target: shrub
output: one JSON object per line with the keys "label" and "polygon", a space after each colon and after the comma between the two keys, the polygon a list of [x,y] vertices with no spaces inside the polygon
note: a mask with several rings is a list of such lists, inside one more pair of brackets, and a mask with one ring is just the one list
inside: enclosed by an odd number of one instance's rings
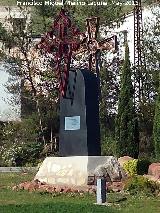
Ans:
{"label": "shrub", "polygon": [[159,75],[159,86],[157,99],[156,103],[155,112],[154,120],[153,131],[153,135],[155,150],[155,155],[158,159],[158,156],[160,159],[160,73]]}
{"label": "shrub", "polygon": [[43,146],[42,143],[32,143],[30,144],[24,144],[19,145],[17,144],[13,144],[9,149],[4,147],[2,149],[2,154],[3,166],[24,166],[28,164],[31,166],[35,166],[38,164],[37,160],[43,157],[41,154],[43,150]]}
{"label": "shrub", "polygon": [[16,158],[22,151],[22,146],[19,145],[14,143],[13,145],[8,148],[9,147],[3,146],[1,148],[1,152],[2,166],[16,166]]}
{"label": "shrub", "polygon": [[126,171],[129,176],[140,175],[147,174],[148,172],[149,165],[152,163],[147,159],[133,159],[135,160],[130,160],[125,163],[124,162],[123,169]]}
{"label": "shrub", "polygon": [[148,172],[149,165],[151,164],[151,161],[147,159],[139,159],[137,163],[137,174],[140,175],[147,174]]}
{"label": "shrub", "polygon": [[132,176],[137,174],[137,168],[138,160],[136,159],[132,160],[130,160],[124,163],[123,168],[127,173],[129,176]]}
{"label": "shrub", "polygon": [[104,156],[108,156],[115,155],[116,153],[116,142],[113,137],[114,136],[110,136],[102,138],[102,148],[101,146],[102,151],[102,155]]}
{"label": "shrub", "polygon": [[135,195],[133,194],[138,194],[142,193],[148,195],[157,195],[159,193],[160,189],[160,185],[158,183],[151,181],[146,178],[142,176],[138,176],[136,175],[131,177],[125,182],[124,189],[124,190],[130,192],[128,193]]}
{"label": "shrub", "polygon": [[125,58],[121,72],[122,71],[120,78],[120,86],[121,84],[118,103],[118,111],[117,116],[115,122],[115,132],[117,144],[117,152],[118,156],[123,156],[127,155],[131,157],[137,158],[138,157],[139,149],[139,136],[138,121],[133,101],[134,97],[134,89],[132,83],[132,72],[130,60],[129,55],[129,49],[128,44],[126,44],[125,53]]}

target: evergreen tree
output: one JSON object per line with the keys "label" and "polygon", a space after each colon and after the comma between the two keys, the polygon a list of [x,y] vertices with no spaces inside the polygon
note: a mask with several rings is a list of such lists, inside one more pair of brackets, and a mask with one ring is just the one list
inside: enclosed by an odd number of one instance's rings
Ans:
{"label": "evergreen tree", "polygon": [[[158,159],[160,156],[160,82],[159,84],[159,88],[157,100],[156,104],[155,113],[154,121],[153,132],[154,141],[155,149],[155,154]],[[159,83],[160,81],[160,74],[159,76]]]}
{"label": "evergreen tree", "polygon": [[136,115],[134,107],[133,99],[134,93],[131,76],[132,74],[129,57],[129,49],[128,45],[126,45],[125,56],[124,64],[123,64],[121,76],[121,85],[119,98],[118,109],[118,114],[116,120],[116,133],[117,149],[117,153],[119,156],[128,155],[137,158],[138,156],[138,150],[139,140],[138,127]]}

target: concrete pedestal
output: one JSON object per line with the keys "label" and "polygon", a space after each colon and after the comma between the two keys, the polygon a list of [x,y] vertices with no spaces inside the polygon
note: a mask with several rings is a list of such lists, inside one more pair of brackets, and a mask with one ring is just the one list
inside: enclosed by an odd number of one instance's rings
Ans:
{"label": "concrete pedestal", "polygon": [[[101,172],[101,168],[105,170],[109,169],[114,171],[113,172],[114,176],[119,176],[120,174],[118,161],[112,156],[75,156],[71,157],[47,157],[42,164],[38,172],[35,177],[35,179],[37,179],[42,182],[46,182],[48,184],[62,185],[75,186],[87,186],[88,182],[89,177],[94,177],[95,173],[96,170],[100,168],[100,172]],[[103,172],[106,173],[106,171]]]}

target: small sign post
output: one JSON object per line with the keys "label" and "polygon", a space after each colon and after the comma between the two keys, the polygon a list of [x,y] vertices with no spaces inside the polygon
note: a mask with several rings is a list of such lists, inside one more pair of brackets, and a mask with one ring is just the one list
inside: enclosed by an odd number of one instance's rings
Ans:
{"label": "small sign post", "polygon": [[106,180],[104,178],[100,178],[100,176],[97,180],[97,204],[101,204],[106,203]]}

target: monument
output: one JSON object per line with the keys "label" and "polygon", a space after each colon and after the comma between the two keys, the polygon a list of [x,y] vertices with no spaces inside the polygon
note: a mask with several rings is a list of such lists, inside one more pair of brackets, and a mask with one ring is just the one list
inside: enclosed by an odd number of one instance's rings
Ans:
{"label": "monument", "polygon": [[87,69],[74,69],[69,72],[68,84],[66,91],[66,97],[60,97],[60,125],[59,152],[60,156],[99,156],[101,152],[100,147],[100,138],[99,115],[99,96],[98,83],[97,78],[94,73],[91,72]]}
{"label": "monument", "polygon": [[[102,50],[116,50],[116,36],[111,37],[99,42],[97,40],[97,36],[99,24],[99,20],[97,17],[89,18],[86,22],[87,32],[85,33],[80,32],[76,26],[71,21],[67,13],[64,9],[61,9],[60,13],[55,20],[50,31],[45,34],[38,45],[43,51],[51,57],[52,65],[53,69],[56,73],[59,81],[60,101],[60,112],[59,153],[60,157],[50,157],[46,158],[35,178],[52,184],[58,184],[77,185],[79,186],[88,184],[89,177],[94,177],[95,173],[100,174],[102,169],[100,165],[106,170],[108,168],[107,161],[114,169],[114,173],[119,174],[119,167],[115,168],[116,161],[113,156],[109,157],[100,156],[101,151],[100,146],[99,104],[100,89],[99,78],[99,70],[100,54]],[[73,60],[78,55],[84,55],[85,53],[87,58],[82,66],[73,66]]]}

